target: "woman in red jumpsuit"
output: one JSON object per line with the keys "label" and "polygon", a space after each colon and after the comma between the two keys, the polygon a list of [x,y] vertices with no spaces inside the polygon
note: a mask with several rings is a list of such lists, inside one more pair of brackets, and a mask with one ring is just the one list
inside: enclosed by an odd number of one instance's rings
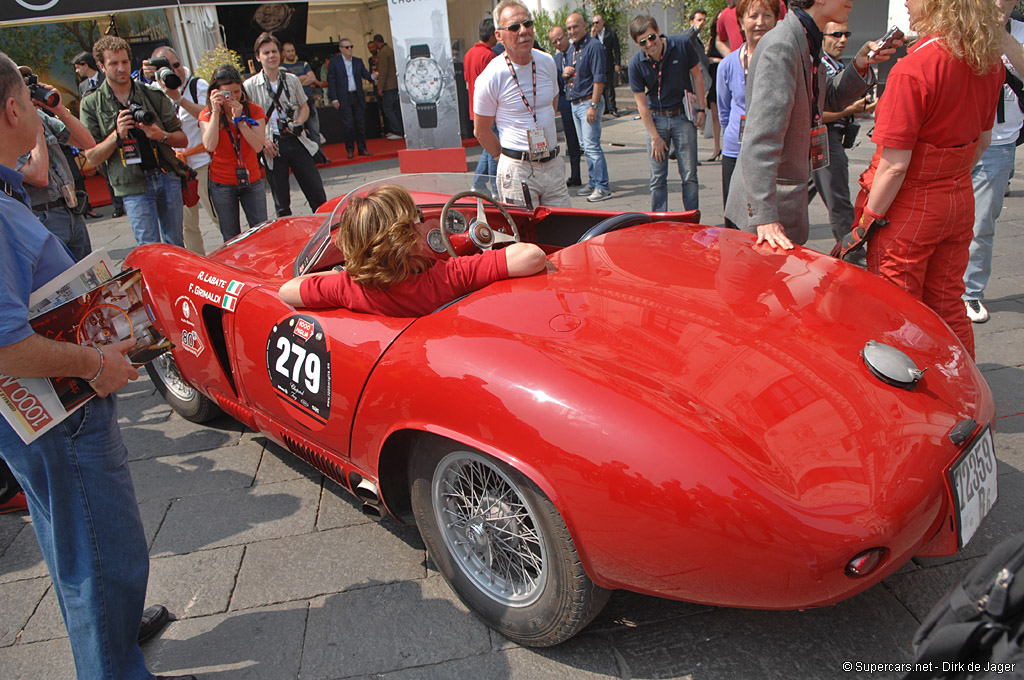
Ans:
{"label": "woman in red jumpsuit", "polygon": [[996,105],[1004,79],[1000,50],[1001,18],[996,0],[905,0],[912,28],[922,36],[890,73],[876,112],[876,124],[872,138],[878,147],[873,160],[860,179],[862,190],[856,204],[856,220],[863,227],[889,219],[868,241],[867,270],[880,275],[922,300],[948,323],[973,358],[974,346],[972,329],[961,298],[973,231],[974,207],[971,171],[990,140]]}

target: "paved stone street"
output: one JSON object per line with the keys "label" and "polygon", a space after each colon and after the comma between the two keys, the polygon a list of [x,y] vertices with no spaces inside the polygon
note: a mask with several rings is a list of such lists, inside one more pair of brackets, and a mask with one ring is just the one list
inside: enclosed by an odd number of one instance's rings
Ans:
{"label": "paved stone street", "polygon": [[[461,604],[430,564],[416,529],[366,517],[355,500],[291,454],[226,417],[205,426],[191,424],[170,411],[145,375],[120,393],[121,422],[152,556],[148,603],[165,603],[178,618],[144,648],[151,670],[158,673],[194,673],[205,680],[269,680],[385,677],[391,680],[423,679],[692,678],[696,680],[891,678],[899,674],[844,672],[842,664],[911,661],[910,641],[918,622],[951,583],[999,541],[1023,528],[1024,497],[1024,180],[1015,180],[998,228],[993,278],[987,293],[992,320],[976,327],[978,361],[995,394],[998,411],[996,446],[1001,461],[999,501],[965,552],[952,558],[916,560],[874,589],[834,607],[802,612],[766,612],[712,608],[616,591],[604,612],[576,638],[554,649],[534,650],[516,646],[488,629]],[[70,650],[50,583],[26,513],[0,516],[0,669],[5,680],[57,680],[74,676]],[[642,125],[628,117],[606,120],[604,139],[615,197],[597,207],[618,210],[649,210],[648,169]],[[396,159],[325,170],[328,197],[341,194],[367,181],[398,174]],[[94,247],[105,247],[120,261],[134,244],[126,218],[89,221]],[[720,162],[699,167],[703,223],[721,224]],[[811,209],[812,248],[828,252],[832,241],[823,204],[817,198]],[[850,162],[853,183],[872,153],[866,121]],[[678,176],[670,170],[670,209],[682,208]],[[220,244],[219,234],[205,222],[207,248]],[[293,181],[293,209],[309,212]],[[711,140],[700,139],[700,158],[711,156]],[[473,168],[479,148],[469,150]]]}

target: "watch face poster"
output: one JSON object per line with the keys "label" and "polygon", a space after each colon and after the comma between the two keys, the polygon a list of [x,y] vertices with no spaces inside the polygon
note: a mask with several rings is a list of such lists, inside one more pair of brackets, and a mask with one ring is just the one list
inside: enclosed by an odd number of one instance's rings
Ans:
{"label": "watch face poster", "polygon": [[406,145],[409,149],[425,149],[461,147],[460,129],[446,0],[419,0],[415,2],[390,2],[388,6],[397,71]]}

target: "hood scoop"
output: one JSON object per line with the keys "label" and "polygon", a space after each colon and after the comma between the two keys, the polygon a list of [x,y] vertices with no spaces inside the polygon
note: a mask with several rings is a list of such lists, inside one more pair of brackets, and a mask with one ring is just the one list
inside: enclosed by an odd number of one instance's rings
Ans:
{"label": "hood scoop", "polygon": [[925,371],[917,367],[913,360],[900,350],[889,345],[870,340],[866,344],[861,353],[864,363],[873,375],[884,383],[906,390],[912,390],[923,376]]}

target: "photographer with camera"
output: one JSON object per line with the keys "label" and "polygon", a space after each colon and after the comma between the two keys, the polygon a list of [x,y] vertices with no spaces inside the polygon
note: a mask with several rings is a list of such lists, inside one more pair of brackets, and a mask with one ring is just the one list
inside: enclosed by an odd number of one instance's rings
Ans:
{"label": "photographer with camera", "polygon": [[180,174],[188,173],[188,168],[177,160],[171,146],[184,147],[188,141],[169,99],[160,92],[131,80],[131,57],[128,43],[119,37],[106,36],[94,43],[93,54],[106,77],[102,85],[81,103],[81,120],[99,143],[84,152],[92,165],[104,164],[108,178],[117,195],[122,197],[138,245],[161,242],[183,246],[182,227],[183,204]]}
{"label": "photographer with camera", "polygon": [[168,46],[162,46],[155,49],[150,60],[144,61],[144,70],[148,61],[149,68],[155,68],[155,82],[176,107],[177,116],[188,139],[186,149],[177,152],[178,159],[188,164],[197,173],[191,201],[185,198],[183,212],[183,240],[186,249],[198,254],[206,254],[199,226],[199,204],[200,200],[213,223],[218,226],[218,219],[213,209],[209,193],[208,175],[211,158],[203,145],[198,118],[205,105],[209,85],[207,81],[191,74],[182,64],[176,52]]}
{"label": "photographer with camera", "polygon": [[320,175],[313,159],[319,145],[304,134],[304,126],[309,114],[309,106],[299,78],[281,69],[280,41],[272,33],[264,32],[255,41],[254,50],[263,70],[244,81],[243,87],[249,99],[265,111],[268,119],[266,138],[263,146],[262,157],[278,217],[291,215],[289,168],[294,175],[312,211],[327,200]]}
{"label": "photographer with camera", "polygon": [[42,124],[37,134],[35,148],[19,158],[16,169],[25,175],[25,186],[33,213],[45,227],[65,244],[77,262],[91,252],[91,244],[83,215],[87,202],[76,193],[74,174],[60,145],[70,143],[84,150],[95,146],[94,138],[80,121],[64,105],[57,90],[51,86],[39,83],[29,67],[20,65],[19,70],[23,77]]}
{"label": "photographer with camera", "polygon": [[266,116],[261,107],[250,102],[242,86],[242,77],[229,63],[216,68],[209,91],[208,104],[199,117],[203,143],[212,156],[210,167],[210,194],[220,220],[219,224],[222,236],[227,241],[240,233],[239,206],[244,211],[250,228],[267,220],[267,208],[261,169],[256,155],[264,146]]}

